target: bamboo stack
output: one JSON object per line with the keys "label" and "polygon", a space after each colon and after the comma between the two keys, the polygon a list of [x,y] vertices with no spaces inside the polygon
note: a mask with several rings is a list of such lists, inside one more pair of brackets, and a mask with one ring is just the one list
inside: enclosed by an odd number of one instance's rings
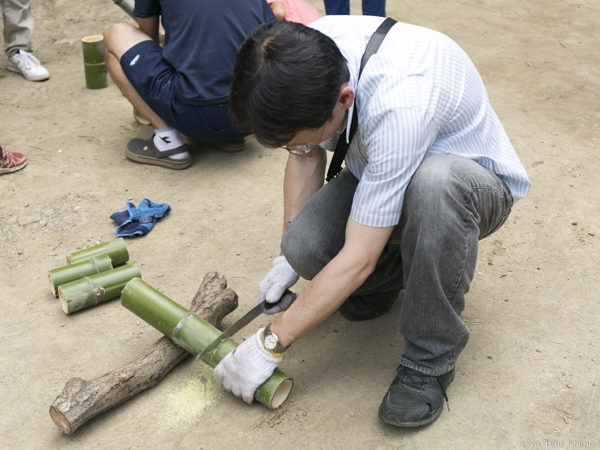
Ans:
{"label": "bamboo stack", "polygon": [[98,257],[94,257],[77,263],[51,270],[48,273],[51,291],[55,297],[58,297],[58,286],[72,282],[87,276],[107,271],[113,269],[112,261],[109,255],[99,255]]}
{"label": "bamboo stack", "polygon": [[78,280],[62,285],[58,289],[58,293],[63,311],[67,315],[80,310],[91,307],[112,299],[119,297],[124,287],[131,279],[142,277],[139,270],[134,264],[128,264],[117,268],[93,275],[84,277]]}
{"label": "bamboo stack", "polygon": [[117,266],[125,263],[129,260],[129,256],[126,244],[123,238],[119,238],[114,240],[110,241],[69,254],[66,256],[68,264],[72,264],[87,260],[91,258],[100,256],[101,255],[107,255],[111,258],[113,266]]}
{"label": "bamboo stack", "polygon": [[48,271],[51,291],[55,297],[59,297],[64,314],[69,314],[101,303],[119,296],[125,284],[133,278],[141,276],[139,269],[134,264],[124,265],[129,259],[129,254],[123,237],[68,254],[67,259],[69,265]]}

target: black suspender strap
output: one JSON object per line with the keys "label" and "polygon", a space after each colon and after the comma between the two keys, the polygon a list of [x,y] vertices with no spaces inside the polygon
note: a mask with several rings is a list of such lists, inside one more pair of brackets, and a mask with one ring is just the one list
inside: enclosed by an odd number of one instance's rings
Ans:
{"label": "black suspender strap", "polygon": [[[329,181],[336,176],[341,170],[341,166],[353,137],[358,126],[358,111],[356,101],[356,91],[355,96],[352,120],[350,130],[348,143],[345,138],[345,131],[339,137],[330,166],[328,170],[326,180]],[[371,56],[377,52],[387,33],[397,21],[390,18],[386,18],[374,33],[368,42],[364,53],[362,57],[357,82],[358,88],[358,81],[367,62]]]}

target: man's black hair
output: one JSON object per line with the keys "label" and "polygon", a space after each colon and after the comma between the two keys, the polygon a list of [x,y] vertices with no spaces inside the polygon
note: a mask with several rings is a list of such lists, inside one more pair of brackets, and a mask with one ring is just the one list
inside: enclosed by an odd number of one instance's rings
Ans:
{"label": "man's black hair", "polygon": [[268,147],[277,147],[288,143],[298,131],[321,128],[331,117],[342,85],[349,80],[349,72],[346,60],[333,40],[321,32],[297,23],[283,22],[270,22],[258,26],[252,30],[238,51],[231,85],[230,112],[237,126],[242,130],[254,134],[259,142]]}

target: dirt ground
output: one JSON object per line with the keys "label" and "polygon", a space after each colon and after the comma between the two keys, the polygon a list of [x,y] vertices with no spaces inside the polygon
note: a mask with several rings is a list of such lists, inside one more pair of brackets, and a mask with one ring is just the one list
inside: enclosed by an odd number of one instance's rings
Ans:
{"label": "dirt ground", "polygon": [[[432,426],[418,430],[397,429],[379,422],[376,411],[397,366],[403,340],[395,330],[399,306],[377,321],[354,324],[336,314],[292,347],[281,368],[295,379],[292,396],[274,413],[259,404],[249,406],[214,384],[211,369],[187,359],[152,389],[94,419],[69,436],[57,430],[47,409],[71,377],[92,379],[133,359],[161,335],[118,304],[118,299],[66,317],[48,289],[47,271],[64,264],[66,253],[114,238],[110,213],[124,208],[127,199],[170,203],[173,212],[144,237],[128,240],[129,253],[147,282],[187,307],[206,272],[222,272],[240,297],[240,307],[223,321],[226,327],[253,305],[257,287],[277,254],[281,228],[281,186],[286,152],[264,148],[248,137],[245,152],[225,154],[210,145],[194,144],[195,165],[182,172],[131,163],[124,158],[125,144],[134,137],[150,137],[152,130],[133,121],[132,108],[112,83],[102,91],[85,89],[80,38],[102,32],[112,23],[131,19],[109,0],[47,0],[35,2],[35,53],[52,74],[49,81],[35,84],[0,68],[0,144],[29,155],[30,163],[23,171],[0,177],[0,297],[2,309],[0,320],[0,448],[119,448],[232,449],[246,448],[375,449],[414,448],[600,448],[599,290],[600,236],[600,129],[600,4],[595,0],[530,0],[388,1],[388,14],[399,20],[439,30],[456,40],[473,59],[487,86],[492,102],[534,184],[529,196],[515,205],[510,219],[500,231],[481,243],[477,272],[463,316],[473,335],[459,361],[456,378],[449,390],[450,406]],[[235,337],[239,340],[270,321],[263,316]],[[352,0],[353,12],[360,12],[359,2]],[[322,12],[322,3],[311,0]]]}

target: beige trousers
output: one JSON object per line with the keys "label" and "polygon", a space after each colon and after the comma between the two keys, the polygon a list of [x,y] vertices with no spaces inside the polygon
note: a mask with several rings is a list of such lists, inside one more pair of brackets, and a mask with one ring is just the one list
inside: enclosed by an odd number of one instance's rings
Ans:
{"label": "beige trousers", "polygon": [[0,0],[3,18],[3,31],[5,47],[5,52],[8,57],[12,56],[19,50],[31,52],[32,48],[31,41],[34,28],[34,21],[31,9],[31,0]]}

